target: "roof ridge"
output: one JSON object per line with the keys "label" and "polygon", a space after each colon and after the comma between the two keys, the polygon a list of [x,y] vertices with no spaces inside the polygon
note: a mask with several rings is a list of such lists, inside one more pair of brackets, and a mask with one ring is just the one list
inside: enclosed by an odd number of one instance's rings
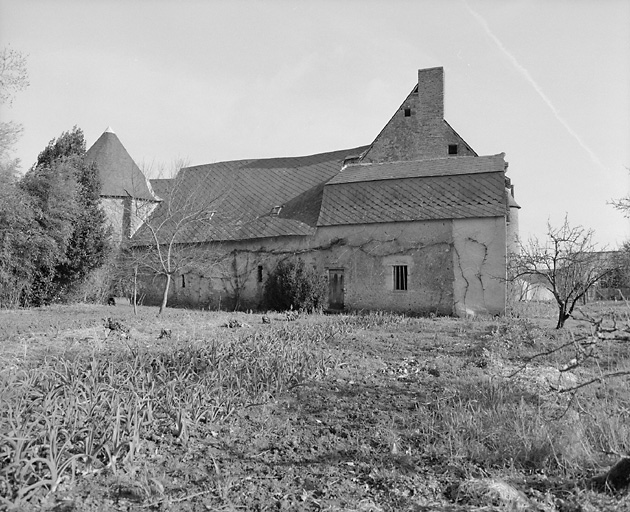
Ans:
{"label": "roof ridge", "polygon": [[421,163],[437,161],[453,160],[476,159],[498,157],[505,158],[506,154],[504,151],[500,153],[491,155],[470,155],[446,156],[437,158],[433,158],[417,160],[400,160],[380,162],[360,162],[347,164],[347,167],[372,166],[390,165],[399,164],[406,164]]}
{"label": "roof ridge", "polygon": [[306,159],[321,156],[326,156],[338,153],[346,153],[362,149],[369,147],[369,145],[362,145],[355,147],[328,151],[304,155],[271,157],[239,159],[233,160],[224,160],[185,167],[186,169],[190,169],[225,164],[230,164],[245,163],[249,164],[255,162],[265,162],[287,160]]}

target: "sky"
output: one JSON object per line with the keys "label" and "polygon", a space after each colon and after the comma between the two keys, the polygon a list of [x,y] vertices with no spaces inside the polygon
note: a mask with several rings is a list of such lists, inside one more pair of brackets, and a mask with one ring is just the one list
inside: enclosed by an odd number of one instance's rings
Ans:
{"label": "sky", "polygon": [[236,159],[307,155],[370,144],[396,111],[417,82],[417,69],[442,66],[445,73],[445,119],[480,156],[505,152],[520,211],[520,238],[545,237],[548,222],[557,227],[567,217],[570,224],[593,229],[600,248],[614,249],[630,237],[630,222],[609,203],[630,193],[630,1],[624,0],[54,0],[0,0],[0,45],[26,54],[30,86],[16,97],[12,105],[0,107],[0,120],[20,122],[25,128],[15,152],[26,172],[50,140],[77,126],[83,130],[88,148],[110,126],[139,166],[151,177],[170,174],[178,161],[193,165]]}

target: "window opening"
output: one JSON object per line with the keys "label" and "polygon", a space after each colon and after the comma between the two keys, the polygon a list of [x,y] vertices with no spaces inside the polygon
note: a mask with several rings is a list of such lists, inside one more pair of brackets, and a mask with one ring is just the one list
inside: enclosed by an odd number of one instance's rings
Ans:
{"label": "window opening", "polygon": [[404,116],[406,117],[410,117],[411,115],[411,109],[409,108],[405,108],[404,111]]}
{"label": "window opening", "polygon": [[279,215],[283,207],[283,205],[281,206],[274,206],[271,211],[271,215],[277,216],[278,215]]}
{"label": "window opening", "polygon": [[458,145],[456,144],[449,144],[448,147],[448,153],[449,155],[453,155],[458,154]]}
{"label": "window opening", "polygon": [[181,279],[181,287],[184,288],[186,287],[186,283],[185,276],[186,275],[182,274]]}
{"label": "window opening", "polygon": [[263,266],[259,265],[257,271],[257,279],[259,283],[262,283],[263,281]]}
{"label": "window opening", "polygon": [[408,269],[407,265],[394,265],[393,268],[393,276],[394,290],[399,291],[406,291],[408,288]]}

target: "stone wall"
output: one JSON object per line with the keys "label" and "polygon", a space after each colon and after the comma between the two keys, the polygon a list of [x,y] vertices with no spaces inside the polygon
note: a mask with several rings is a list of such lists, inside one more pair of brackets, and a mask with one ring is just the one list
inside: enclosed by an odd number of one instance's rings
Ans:
{"label": "stone wall", "polygon": [[372,144],[362,161],[366,163],[376,163],[392,161],[408,161],[447,157],[449,145],[457,145],[458,153],[451,156],[475,156],[476,154],[465,142],[444,120],[444,72],[442,67],[418,70],[418,86],[406,99]]}
{"label": "stone wall", "polygon": [[130,238],[138,230],[142,223],[153,211],[159,203],[140,199],[134,199],[130,197],[101,197],[101,204],[106,215],[108,222],[112,229],[112,240],[117,246],[125,239]]}
{"label": "stone wall", "polygon": [[125,208],[124,207],[124,198],[106,197],[101,198],[101,203],[103,210],[106,214],[107,220],[112,229],[112,239],[115,244],[119,245],[123,238],[123,220]]}

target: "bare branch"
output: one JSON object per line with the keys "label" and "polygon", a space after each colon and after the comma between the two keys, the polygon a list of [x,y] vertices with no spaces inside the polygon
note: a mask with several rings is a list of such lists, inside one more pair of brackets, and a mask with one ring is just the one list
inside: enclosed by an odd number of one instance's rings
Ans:
{"label": "bare branch", "polygon": [[547,238],[543,243],[536,238],[531,238],[527,244],[521,244],[520,252],[512,257],[509,266],[510,281],[524,281],[529,284],[542,286],[552,294],[558,305],[559,311],[557,328],[561,328],[572,313],[579,301],[585,297],[591,287],[611,272],[610,263],[597,249],[593,240],[594,232],[580,226],[571,228],[566,217],[561,227],[547,226]]}
{"label": "bare branch", "polygon": [[216,248],[216,244],[208,244],[214,240],[213,230],[217,220],[217,215],[233,215],[226,200],[236,180],[235,175],[210,188],[202,185],[198,180],[204,180],[204,175],[193,168],[185,167],[185,161],[178,160],[170,178],[161,180],[159,186],[160,205],[156,206],[136,202],[135,216],[140,219],[140,227],[130,243],[131,262],[157,275],[162,275],[166,277],[160,313],[166,307],[171,279],[175,275],[206,266],[211,267],[216,264],[216,255],[210,254]]}
{"label": "bare branch", "polygon": [[0,103],[7,103],[11,104],[14,96],[18,92],[23,91],[29,84],[26,63],[26,57],[21,53],[10,48],[5,48],[0,51]]}

